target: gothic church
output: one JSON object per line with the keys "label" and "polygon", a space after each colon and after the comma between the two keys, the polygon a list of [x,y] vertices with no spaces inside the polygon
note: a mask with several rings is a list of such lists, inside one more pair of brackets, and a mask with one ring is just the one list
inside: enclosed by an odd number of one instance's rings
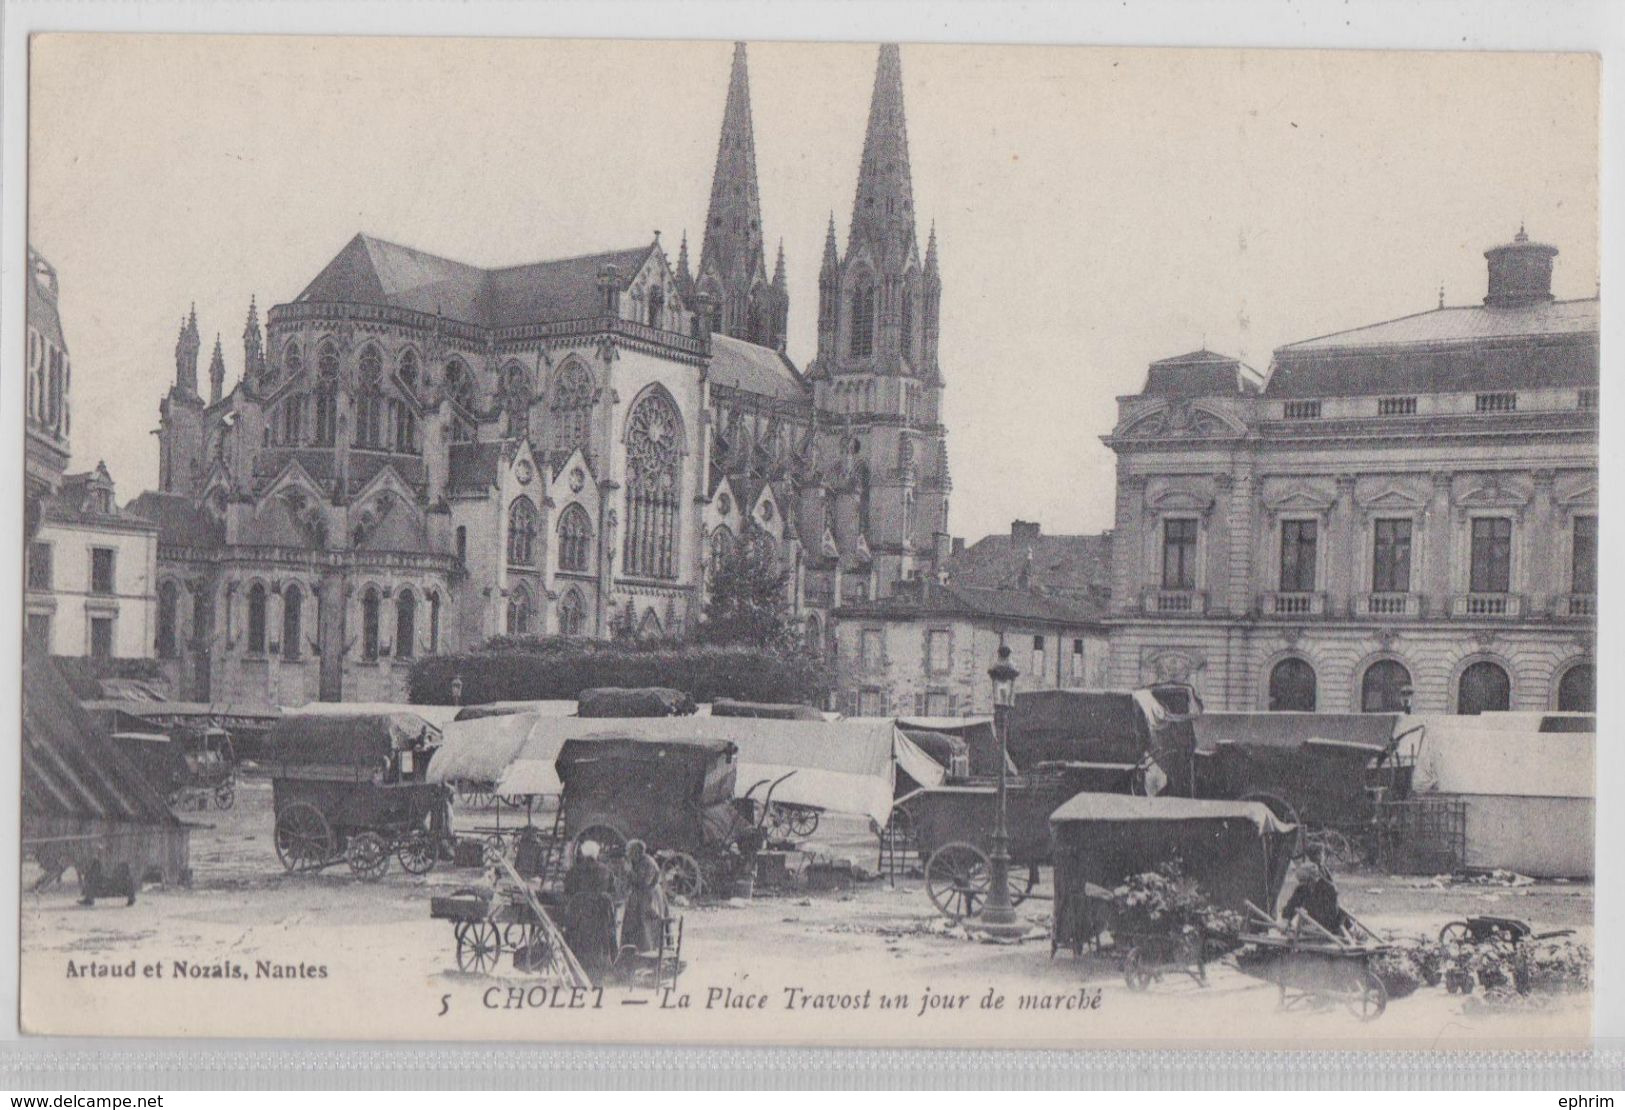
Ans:
{"label": "gothic church", "polygon": [[708,563],[726,543],[768,543],[788,568],[808,651],[823,652],[836,606],[880,597],[930,563],[946,527],[949,482],[938,360],[940,281],[934,233],[922,258],[916,232],[898,47],[881,46],[847,243],[841,251],[831,214],[819,277],[817,355],[803,371],[785,353],[789,300],[782,244],[768,274],[744,45],[736,45],[698,267],[691,270],[686,235],[673,266],[660,240],[581,257],[489,270],[357,234],[292,302],[246,316],[241,374],[228,391],[224,349],[217,337],[200,391],[201,338],[195,312],[181,324],[174,383],[160,405],[160,486],[130,506],[160,527],[156,652],[179,698],[301,704],[308,700],[404,701],[408,668],[420,654],[473,649],[494,635],[683,636],[702,616]]}

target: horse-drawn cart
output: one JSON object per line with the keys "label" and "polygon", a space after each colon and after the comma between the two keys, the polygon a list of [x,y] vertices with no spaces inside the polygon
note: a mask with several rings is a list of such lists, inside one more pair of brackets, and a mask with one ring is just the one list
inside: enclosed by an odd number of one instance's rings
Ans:
{"label": "horse-drawn cart", "polygon": [[433,868],[447,832],[447,791],[424,780],[424,767],[438,733],[426,720],[405,712],[361,716],[288,716],[280,721],[267,740],[275,816],[275,850],[288,872],[308,872],[346,861],[356,876],[370,881],[383,877],[392,854],[410,874],[424,874]]}

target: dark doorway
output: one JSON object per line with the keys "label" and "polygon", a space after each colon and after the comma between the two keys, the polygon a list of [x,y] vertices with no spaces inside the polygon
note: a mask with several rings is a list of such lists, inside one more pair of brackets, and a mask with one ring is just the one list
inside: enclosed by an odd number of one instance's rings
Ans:
{"label": "dark doorway", "polygon": [[1269,685],[1269,711],[1298,711],[1311,712],[1315,710],[1317,697],[1317,683],[1315,671],[1307,661],[1296,657],[1283,659],[1275,665],[1270,674]]}
{"label": "dark doorway", "polygon": [[1458,684],[1458,696],[1457,713],[1465,715],[1475,715],[1485,712],[1504,711],[1510,709],[1510,681],[1505,670],[1497,664],[1485,660],[1469,666],[1462,674]]}

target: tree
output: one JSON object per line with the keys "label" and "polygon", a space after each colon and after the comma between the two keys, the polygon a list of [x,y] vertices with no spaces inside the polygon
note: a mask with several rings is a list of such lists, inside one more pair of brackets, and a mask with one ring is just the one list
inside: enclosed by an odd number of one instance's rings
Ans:
{"label": "tree", "polygon": [[766,532],[757,527],[731,543],[719,544],[714,550],[709,579],[709,596],[697,637],[704,643],[747,646],[781,653],[791,651],[800,646],[788,598],[789,571],[783,567],[773,540]]}

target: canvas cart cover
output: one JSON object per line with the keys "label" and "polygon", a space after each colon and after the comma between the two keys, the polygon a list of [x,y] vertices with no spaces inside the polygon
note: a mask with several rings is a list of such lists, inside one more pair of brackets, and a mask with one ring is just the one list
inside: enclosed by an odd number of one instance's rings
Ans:
{"label": "canvas cart cover", "polygon": [[1410,717],[1410,721],[1427,725],[1419,741],[1409,740],[1416,762],[1412,790],[1471,795],[1565,798],[1595,798],[1595,733],[1541,733],[1533,730],[1519,732],[1493,726],[1485,727],[1481,716]]}
{"label": "canvas cart cover", "polygon": [[1083,793],[1062,804],[1051,816],[1058,897],[1081,889],[1084,882],[1110,888],[1134,874],[1152,870],[1175,857],[1218,905],[1239,910],[1246,899],[1272,910],[1285,878],[1296,827],[1281,821],[1261,803]]}
{"label": "canvas cart cover", "polygon": [[[991,717],[946,717],[912,716],[897,719],[897,725],[907,732],[922,730],[946,734],[963,739],[968,746],[969,772],[972,776],[997,775],[1000,748]],[[1015,764],[1007,759],[1007,769],[1014,772]]]}
{"label": "canvas cart cover", "polygon": [[796,704],[780,704],[737,701],[730,699],[716,699],[711,706],[711,715],[719,717],[738,717],[767,719],[821,721],[825,719],[823,713],[811,706]]}
{"label": "canvas cart cover", "polygon": [[662,687],[628,688],[609,687],[584,690],[578,695],[578,716],[584,718],[655,718],[692,715],[695,711],[695,704],[692,698],[683,691]]}
{"label": "canvas cart cover", "polygon": [[539,716],[534,713],[517,713],[510,715],[495,715],[455,721],[444,725],[441,742],[427,767],[426,781],[438,784],[470,783],[495,784],[520,755],[526,739]]}
{"label": "canvas cart cover", "polygon": [[519,701],[503,701],[460,707],[453,720],[460,722],[489,717],[528,713],[540,716],[557,717],[575,717],[578,704],[573,700],[523,700]]}
{"label": "canvas cart cover", "polygon": [[1368,748],[1373,755],[1385,749],[1394,735],[1400,715],[1389,713],[1209,712],[1194,719],[1193,725],[1198,751],[1211,750],[1222,742],[1267,747],[1297,747],[1308,741],[1358,745]]}
{"label": "canvas cart cover", "polygon": [[724,741],[704,740],[652,741],[629,735],[600,735],[572,738],[564,743],[555,762],[556,775],[566,788],[585,769],[636,761],[659,762],[659,779],[702,784],[696,803],[706,807],[727,803],[733,796],[735,746]]}
{"label": "canvas cart cover", "polygon": [[689,718],[606,721],[587,726],[578,720],[537,719],[514,761],[496,784],[499,794],[557,795],[562,790],[553,764],[566,741],[574,737],[615,734],[651,741],[715,740],[733,743],[738,749],[736,791],[742,796],[756,785],[755,798],[760,799],[769,783],[791,774],[774,790],[773,801],[865,816],[884,824],[892,807],[896,767],[927,787],[940,785],[946,776],[943,769],[887,720],[823,722],[781,721],[745,718],[693,717]]}
{"label": "canvas cart cover", "polygon": [[1041,762],[1060,761],[1135,765],[1145,752],[1149,730],[1131,692],[1088,692],[1073,690],[1044,690],[1018,693],[1010,716],[1009,755],[1017,767],[1027,770]]}
{"label": "canvas cart cover", "polygon": [[438,729],[456,718],[460,707],[442,705],[378,702],[311,702],[299,707],[283,707],[283,712],[311,716],[369,716],[399,714],[410,714],[420,717]]}
{"label": "canvas cart cover", "polygon": [[336,765],[362,767],[383,764],[396,751],[438,743],[438,731],[423,718],[409,712],[371,715],[293,715],[282,717],[267,739],[267,748],[273,762],[285,765]]}

